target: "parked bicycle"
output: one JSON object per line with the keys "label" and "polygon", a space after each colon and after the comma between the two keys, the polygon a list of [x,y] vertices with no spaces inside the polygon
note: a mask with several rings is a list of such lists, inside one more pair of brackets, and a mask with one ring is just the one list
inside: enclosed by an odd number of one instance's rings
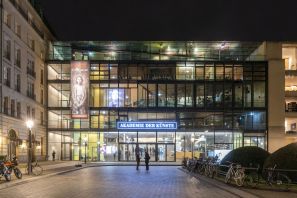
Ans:
{"label": "parked bicycle", "polygon": [[273,168],[268,168],[267,171],[267,175],[266,182],[268,185],[283,188],[285,190],[287,190],[289,187],[291,183],[291,179],[286,175],[281,173],[278,171],[276,171],[276,165],[275,164]]}
{"label": "parked bicycle", "polygon": [[17,167],[18,165],[18,161],[16,157],[17,156],[13,156],[12,160],[10,161],[11,160],[6,160],[4,163],[6,167],[7,167],[11,174],[13,171],[15,175],[18,179],[20,179],[22,178],[22,173],[18,167]]}
{"label": "parked bicycle", "polygon": [[234,180],[237,186],[243,186],[245,177],[244,168],[239,164],[234,163],[230,162],[227,163],[230,163],[228,171],[225,177],[225,183],[230,183],[232,179]]}
{"label": "parked bicycle", "polygon": [[7,166],[5,165],[4,161],[1,161],[0,164],[0,180],[2,176],[3,177],[4,177],[6,181],[11,181],[11,172]]}
{"label": "parked bicycle", "polygon": [[[33,175],[38,176],[42,174],[43,170],[43,168],[39,165],[37,159],[34,164],[33,162],[31,166],[31,171]],[[28,173],[28,171],[29,169],[27,165],[26,170],[25,168],[27,175]]]}

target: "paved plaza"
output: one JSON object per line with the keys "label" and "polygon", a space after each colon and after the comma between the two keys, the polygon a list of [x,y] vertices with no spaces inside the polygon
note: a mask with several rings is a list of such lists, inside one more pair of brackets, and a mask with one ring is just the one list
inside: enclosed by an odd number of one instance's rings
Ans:
{"label": "paved plaza", "polygon": [[[148,173],[142,165],[140,171],[136,171],[134,166],[103,166],[101,167],[90,167],[36,180],[13,186],[0,190],[0,198],[7,198],[39,197],[48,198],[78,198],[82,197],[87,198],[95,197],[128,198],[155,198],[159,197],[170,198],[195,198],[200,197],[215,198],[217,197],[222,198],[247,197],[251,198],[256,197],[253,193],[236,189],[232,187],[223,188],[206,180],[192,177],[174,166],[152,166]],[[271,194],[271,192],[266,193]]]}

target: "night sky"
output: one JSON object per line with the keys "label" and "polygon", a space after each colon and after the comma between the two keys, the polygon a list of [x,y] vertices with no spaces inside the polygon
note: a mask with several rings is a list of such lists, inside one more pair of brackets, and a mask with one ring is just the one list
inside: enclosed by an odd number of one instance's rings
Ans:
{"label": "night sky", "polygon": [[181,0],[177,1],[171,0],[109,0],[105,1],[101,0],[41,0],[44,14],[59,40],[235,40],[256,41],[269,40],[292,41],[297,41],[297,0],[206,0],[202,1],[198,0]]}

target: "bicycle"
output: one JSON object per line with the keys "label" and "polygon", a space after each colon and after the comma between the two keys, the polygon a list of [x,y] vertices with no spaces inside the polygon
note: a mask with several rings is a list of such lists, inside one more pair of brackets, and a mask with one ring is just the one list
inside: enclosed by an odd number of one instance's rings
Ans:
{"label": "bicycle", "polygon": [[[31,167],[31,171],[34,176],[38,176],[42,174],[43,170],[43,168],[39,165],[37,159],[34,164],[32,162]],[[29,171],[28,165],[25,170],[28,175],[28,169]]]}
{"label": "bicycle", "polygon": [[230,182],[232,178],[235,182],[237,186],[243,186],[244,182],[245,175],[244,170],[240,164],[237,164],[230,162],[229,161],[230,165],[228,171],[225,178],[225,183],[230,183]]}
{"label": "bicycle", "polygon": [[288,190],[289,186],[291,183],[291,179],[287,176],[278,172],[275,171],[277,165],[273,165],[275,166],[272,168],[268,168],[267,170],[267,174],[266,183],[271,186],[283,187],[286,190]]}

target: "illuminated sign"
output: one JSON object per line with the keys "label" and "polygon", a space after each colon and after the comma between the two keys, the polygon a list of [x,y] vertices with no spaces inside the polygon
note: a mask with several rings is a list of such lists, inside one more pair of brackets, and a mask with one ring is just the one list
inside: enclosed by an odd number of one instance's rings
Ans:
{"label": "illuminated sign", "polygon": [[163,121],[165,122],[125,122],[119,121],[121,122],[117,122],[117,129],[122,130],[127,130],[125,129],[134,130],[176,130],[177,128],[177,122],[167,121],[169,122]]}

